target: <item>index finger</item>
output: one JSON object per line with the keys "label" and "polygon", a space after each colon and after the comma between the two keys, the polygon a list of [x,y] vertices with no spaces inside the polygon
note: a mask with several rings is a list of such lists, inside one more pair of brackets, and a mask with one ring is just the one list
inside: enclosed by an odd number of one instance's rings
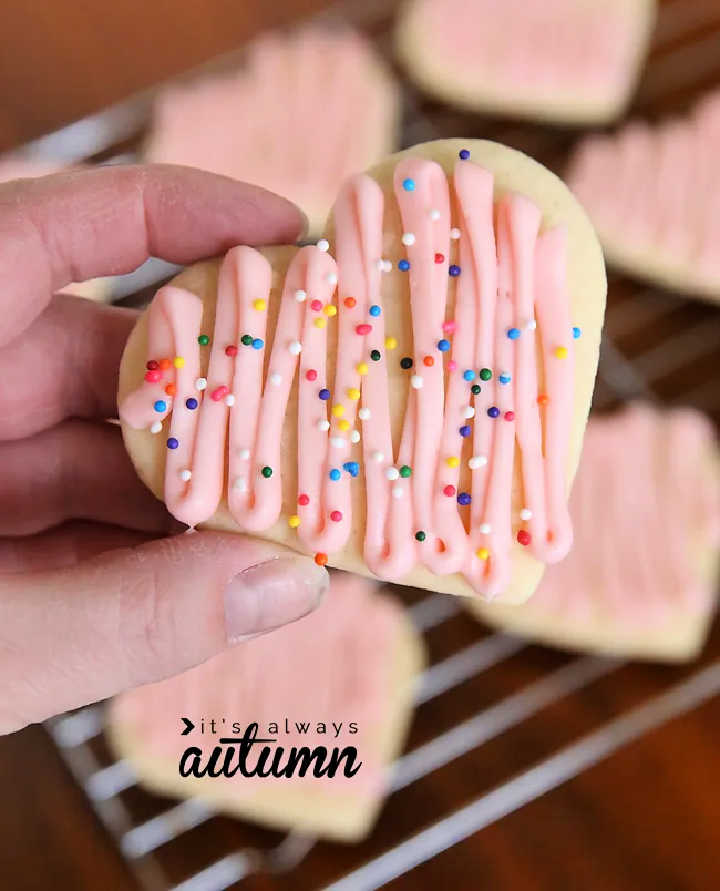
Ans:
{"label": "index finger", "polygon": [[200,170],[171,165],[117,166],[75,171],[0,185],[0,276],[4,284],[0,294],[0,347],[22,332],[47,304],[53,292],[70,282],[130,272],[151,255],[182,264],[223,252],[235,244],[293,243],[300,235],[304,221],[301,212],[289,201],[263,189]]}

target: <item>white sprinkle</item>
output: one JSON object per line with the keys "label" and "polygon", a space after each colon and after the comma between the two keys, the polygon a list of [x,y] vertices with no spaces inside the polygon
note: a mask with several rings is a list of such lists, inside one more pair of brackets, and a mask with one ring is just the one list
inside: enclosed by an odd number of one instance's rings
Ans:
{"label": "white sprinkle", "polygon": [[358,416],[360,420],[367,420],[371,417],[371,413],[370,409],[366,408],[361,408],[358,412]]}
{"label": "white sprinkle", "polygon": [[331,285],[337,285],[338,281],[338,277],[336,273],[332,272],[327,274],[326,281]]}
{"label": "white sprinkle", "polygon": [[275,372],[269,375],[269,383],[274,386],[279,386],[282,381],[282,377],[279,373]]}
{"label": "white sprinkle", "polygon": [[415,243],[416,239],[413,233],[408,232],[402,234],[401,240],[403,245],[407,246],[411,246]]}
{"label": "white sprinkle", "polygon": [[329,421],[325,419],[322,419],[317,422],[317,429],[322,432],[326,432],[330,427]]}
{"label": "white sprinkle", "polygon": [[291,354],[295,356],[299,355],[302,350],[302,344],[296,340],[292,340],[288,346],[288,349]]}
{"label": "white sprinkle", "polygon": [[479,530],[481,534],[489,534],[491,531],[491,525],[488,523],[483,523],[479,526]]}
{"label": "white sprinkle", "polygon": [[394,467],[390,467],[385,470],[385,475],[388,480],[393,481],[399,479],[400,475],[398,469]]}
{"label": "white sprinkle", "polygon": [[307,298],[307,293],[304,289],[299,289],[295,291],[295,300],[298,302],[304,302]]}
{"label": "white sprinkle", "polygon": [[323,238],[316,243],[318,249],[323,252],[327,252],[329,249],[329,242],[327,239]]}
{"label": "white sprinkle", "polygon": [[150,428],[150,432],[154,434],[159,433],[162,429],[162,422],[158,421],[154,421]]}
{"label": "white sprinkle", "polygon": [[224,401],[227,406],[230,407],[234,406],[235,402],[235,396],[232,394],[228,394],[227,396],[226,394]]}
{"label": "white sprinkle", "polygon": [[399,485],[392,488],[392,496],[396,499],[402,498],[404,494],[404,490],[402,486]]}
{"label": "white sprinkle", "polygon": [[203,377],[199,377],[195,382],[195,387],[198,391],[202,391],[206,389],[207,385],[207,379]]}
{"label": "white sprinkle", "polygon": [[456,240],[460,238],[461,236],[460,228],[454,227],[450,229],[450,237],[451,239]]}
{"label": "white sprinkle", "polygon": [[180,476],[181,480],[186,482],[190,480],[192,476],[192,472],[188,469],[185,469],[180,472]]}
{"label": "white sprinkle", "polygon": [[429,213],[431,221],[435,221],[439,220],[441,215],[439,210],[437,209],[431,209]]}
{"label": "white sprinkle", "polygon": [[376,450],[372,453],[371,457],[374,462],[381,463],[384,459],[384,455],[380,450]]}
{"label": "white sprinkle", "polygon": [[528,330],[535,330],[537,326],[537,323],[535,319],[531,319],[527,324],[527,326],[526,326]]}
{"label": "white sprinkle", "polygon": [[524,521],[528,521],[533,517],[532,511],[524,507],[520,512],[520,519]]}
{"label": "white sprinkle", "polygon": [[477,469],[486,465],[487,463],[487,458],[484,456],[472,456],[468,461],[468,465],[471,470]]}
{"label": "white sprinkle", "polygon": [[413,375],[410,380],[411,386],[415,389],[421,389],[423,386],[423,378],[419,375]]}
{"label": "white sprinkle", "polygon": [[392,271],[393,266],[392,261],[388,259],[385,259],[381,262],[383,262],[383,272],[388,273]]}
{"label": "white sprinkle", "polygon": [[471,406],[469,406],[464,409],[464,417],[467,419],[472,419],[475,415],[475,408]]}
{"label": "white sprinkle", "polygon": [[234,480],[233,487],[234,489],[241,492],[245,492],[247,489],[247,483],[245,477],[238,477]]}
{"label": "white sprinkle", "polygon": [[250,457],[250,452],[249,448],[241,448],[238,453],[240,460],[248,460]]}
{"label": "white sprinkle", "polygon": [[357,443],[360,441],[361,435],[360,437],[360,432],[357,430],[353,430],[350,435],[350,439],[352,443]]}
{"label": "white sprinkle", "polygon": [[378,258],[375,262],[375,266],[376,268],[379,272],[383,272],[384,270],[385,262],[382,258]]}
{"label": "white sprinkle", "polygon": [[337,448],[343,448],[346,442],[344,438],[339,436],[334,436],[330,438],[330,443],[332,447]]}

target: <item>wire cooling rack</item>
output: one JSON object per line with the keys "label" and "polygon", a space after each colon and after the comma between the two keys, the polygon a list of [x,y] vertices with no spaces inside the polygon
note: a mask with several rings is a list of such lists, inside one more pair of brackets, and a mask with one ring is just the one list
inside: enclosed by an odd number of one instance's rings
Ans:
{"label": "wire cooling rack", "polygon": [[[66,762],[142,888],[151,891],[223,891],[231,887],[368,891],[395,881],[394,887],[411,888],[436,857],[578,776],[654,730],[720,694],[720,635],[716,629],[701,659],[691,666],[656,669],[599,657],[571,655],[528,644],[513,636],[489,632],[464,612],[459,599],[395,587],[427,645],[431,660],[419,683],[415,715],[406,749],[392,767],[389,796],[371,837],[355,847],[337,845],[292,833],[284,835],[216,814],[195,800],[178,802],[151,794],[139,787],[130,765],[113,757],[104,736],[104,705],[95,705],[48,722],[48,728]],[[720,307],[691,301],[611,273],[606,324],[593,410],[605,410],[631,398],[696,406],[720,423]],[[670,0],[662,5],[648,66],[638,91],[633,112],[649,116],[683,109],[704,89],[720,83],[720,4],[698,0]],[[578,132],[460,114],[424,99],[404,83],[404,144],[459,134],[495,139],[526,151],[560,173]],[[146,127],[152,91],[33,143],[28,154],[109,160],[136,156]],[[328,15],[348,19],[369,33],[390,61],[391,3],[363,0],[337,5]],[[582,719],[569,729],[551,719],[563,705],[583,700]],[[454,789],[455,806],[448,808],[437,789]],[[235,54],[210,65],[215,69],[238,61]],[[608,692],[632,688],[620,701]],[[125,290],[147,282],[134,277]],[[627,684],[642,674],[641,684]]]}

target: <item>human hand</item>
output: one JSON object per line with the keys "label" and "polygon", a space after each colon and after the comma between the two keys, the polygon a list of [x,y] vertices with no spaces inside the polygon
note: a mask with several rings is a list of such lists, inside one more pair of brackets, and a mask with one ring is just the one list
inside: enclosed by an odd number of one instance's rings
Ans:
{"label": "human hand", "polygon": [[179,528],[163,507],[139,481],[126,454],[119,427],[106,421],[116,416],[116,390],[121,353],[135,318],[134,312],[52,293],[70,282],[131,271],[151,255],[182,264],[223,252],[233,245],[294,242],[302,229],[301,213],[287,201],[261,189],[188,168],[159,165],[147,167],[107,167],[0,185],[0,652],[0,732],[8,732],[48,716],[184,670],[240,640],[298,619],[316,607],[328,585],[327,571],[310,560],[278,547],[241,536],[206,532],[158,538]]}

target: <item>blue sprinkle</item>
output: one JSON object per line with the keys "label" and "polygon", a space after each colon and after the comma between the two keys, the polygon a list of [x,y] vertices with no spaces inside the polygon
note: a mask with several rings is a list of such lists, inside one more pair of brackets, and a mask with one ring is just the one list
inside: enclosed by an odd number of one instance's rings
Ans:
{"label": "blue sprinkle", "polygon": [[405,259],[401,259],[398,263],[398,268],[402,271],[406,271],[410,269],[410,265],[409,261]]}
{"label": "blue sprinkle", "polygon": [[470,369],[463,371],[463,379],[469,382],[475,379],[476,375],[474,371]]}
{"label": "blue sprinkle", "polygon": [[415,182],[412,178],[407,178],[402,181],[402,186],[404,190],[410,192],[414,191],[415,187]]}
{"label": "blue sprinkle", "polygon": [[166,402],[163,400],[157,400],[154,404],[154,410],[157,412],[163,412],[166,410],[167,406]]}
{"label": "blue sprinkle", "polygon": [[325,401],[329,399],[331,395],[329,389],[324,388],[319,391],[318,395],[321,400]]}
{"label": "blue sprinkle", "polygon": [[371,305],[369,308],[369,314],[374,317],[380,316],[381,312],[381,307],[378,305]]}
{"label": "blue sprinkle", "polygon": [[490,407],[487,411],[487,415],[492,418],[496,418],[499,416],[500,412],[498,408],[494,406]]}
{"label": "blue sprinkle", "polygon": [[580,338],[582,333],[581,329],[578,327],[574,326],[572,330],[573,334],[573,338],[576,339]]}
{"label": "blue sprinkle", "polygon": [[503,373],[499,375],[498,379],[501,384],[507,384],[511,382],[511,377],[509,374]]}
{"label": "blue sprinkle", "polygon": [[448,272],[451,277],[458,277],[461,273],[461,267],[453,264],[449,266]]}
{"label": "blue sprinkle", "polygon": [[466,149],[462,149],[459,153],[459,156],[461,160],[468,160],[470,157],[470,151]]}
{"label": "blue sprinkle", "polygon": [[507,332],[507,337],[512,340],[518,339],[521,335],[521,330],[515,327],[510,327]]}
{"label": "blue sprinkle", "polygon": [[329,471],[329,476],[331,480],[336,481],[340,480],[341,476],[341,472],[336,467]]}
{"label": "blue sprinkle", "polygon": [[179,445],[179,441],[174,437],[170,437],[166,442],[167,448],[172,450],[177,449]]}
{"label": "blue sprinkle", "polygon": [[471,432],[471,427],[468,425],[464,425],[458,429],[461,437],[465,438],[470,436]]}
{"label": "blue sprinkle", "polygon": [[437,347],[439,351],[444,352],[449,351],[450,347],[450,342],[446,339],[442,339],[438,342]]}
{"label": "blue sprinkle", "polygon": [[195,410],[198,406],[198,400],[193,397],[189,397],[185,403],[186,407],[191,410]]}
{"label": "blue sprinkle", "polygon": [[358,462],[354,461],[349,461],[351,462],[346,462],[342,465],[344,470],[350,474],[353,478],[358,476],[359,470],[359,466]]}
{"label": "blue sprinkle", "polygon": [[460,492],[457,497],[457,502],[461,505],[469,505],[472,499],[470,494],[466,492]]}
{"label": "blue sprinkle", "polygon": [[260,338],[254,338],[252,342],[252,346],[254,349],[259,350],[263,348],[264,346],[264,341]]}

